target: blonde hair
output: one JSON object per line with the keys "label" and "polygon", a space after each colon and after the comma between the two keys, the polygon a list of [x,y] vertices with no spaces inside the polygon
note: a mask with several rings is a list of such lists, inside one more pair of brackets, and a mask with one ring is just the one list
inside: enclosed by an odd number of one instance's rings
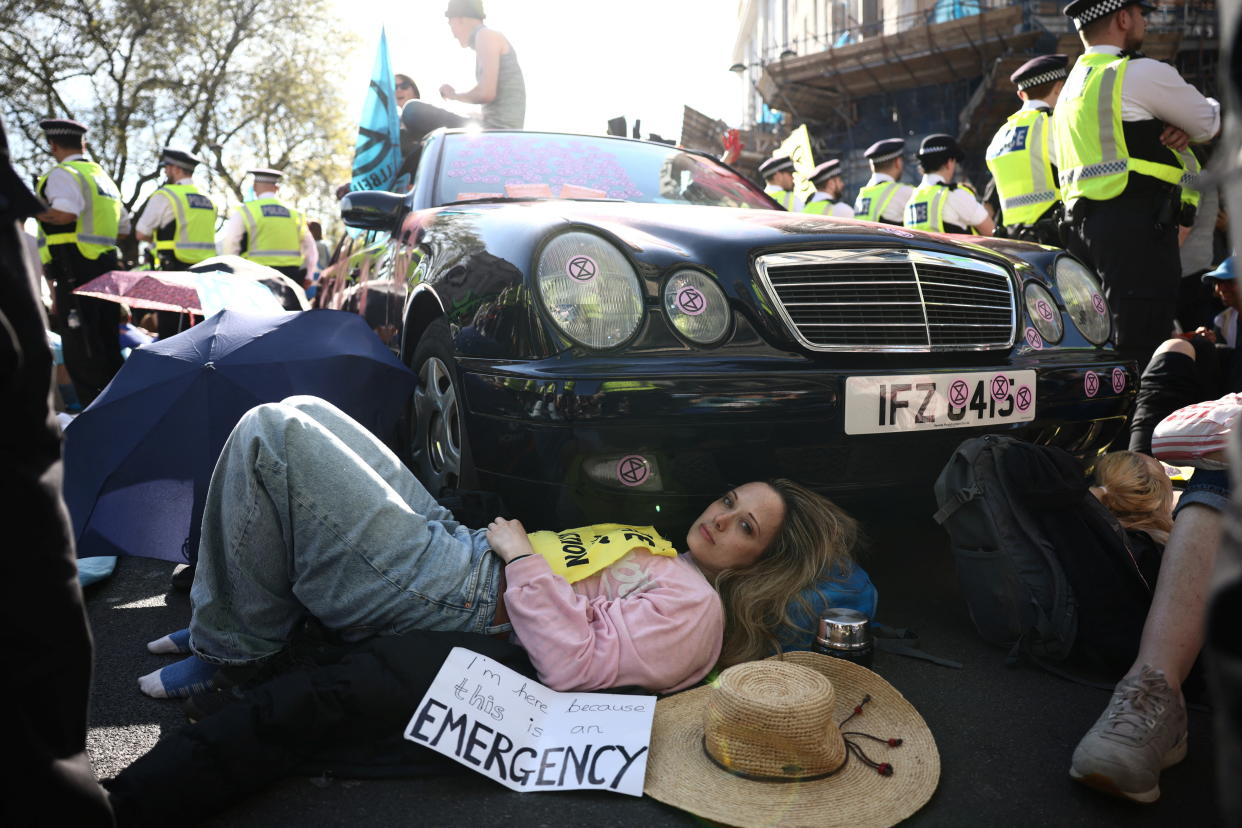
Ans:
{"label": "blonde hair", "polygon": [[1160,544],[1167,543],[1172,524],[1173,488],[1160,463],[1149,456],[1129,451],[1117,451],[1105,455],[1098,461],[1095,471],[1096,486],[1091,487],[1092,493],[1113,513],[1124,528],[1144,531]]}
{"label": "blonde hair", "polygon": [[779,494],[785,506],[785,516],[777,536],[755,563],[742,569],[726,569],[718,575],[715,585],[721,596],[725,614],[724,644],[719,662],[720,667],[760,658],[782,651],[777,633],[781,628],[802,629],[789,617],[788,608],[791,600],[800,604],[805,617],[815,617],[813,609],[800,593],[840,567],[851,564],[859,533],[857,522],[825,497],[787,479],[772,479],[765,482]]}

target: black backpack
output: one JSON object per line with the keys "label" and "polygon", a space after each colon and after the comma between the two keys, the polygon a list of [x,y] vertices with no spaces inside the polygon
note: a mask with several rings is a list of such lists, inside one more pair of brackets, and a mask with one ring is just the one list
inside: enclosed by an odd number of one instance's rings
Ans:
{"label": "black backpack", "polygon": [[1107,509],[1090,493],[1082,466],[1073,456],[1055,447],[1035,445],[1002,435],[985,435],[964,440],[934,483],[939,508],[934,519],[948,530],[960,587],[974,625],[984,640],[1010,648],[1010,664],[1026,653],[1037,661],[1060,661],[1073,657],[1110,671],[1124,670],[1133,662],[1151,597],[1151,586],[1140,568],[1126,533]]}

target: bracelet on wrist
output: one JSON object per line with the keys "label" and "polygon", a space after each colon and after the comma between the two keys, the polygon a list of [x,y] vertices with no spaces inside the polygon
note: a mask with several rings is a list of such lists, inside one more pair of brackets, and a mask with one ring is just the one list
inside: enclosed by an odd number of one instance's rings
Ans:
{"label": "bracelet on wrist", "polygon": [[512,558],[505,562],[506,566],[524,558],[532,556],[533,553],[524,553],[519,555]]}

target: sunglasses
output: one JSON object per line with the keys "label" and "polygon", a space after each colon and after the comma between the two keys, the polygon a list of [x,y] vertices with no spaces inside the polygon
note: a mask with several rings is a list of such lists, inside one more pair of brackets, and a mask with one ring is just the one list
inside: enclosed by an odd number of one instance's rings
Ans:
{"label": "sunglasses", "polygon": [[397,89],[412,89],[414,88],[412,84],[403,82],[395,84]]}

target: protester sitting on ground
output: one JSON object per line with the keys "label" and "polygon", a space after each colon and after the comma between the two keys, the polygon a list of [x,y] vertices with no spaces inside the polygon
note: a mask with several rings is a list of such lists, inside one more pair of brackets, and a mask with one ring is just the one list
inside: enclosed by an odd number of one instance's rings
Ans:
{"label": "protester sitting on ground", "polygon": [[132,350],[155,341],[157,337],[152,333],[141,326],[132,324],[132,314],[130,308],[124,304],[120,305],[120,320],[118,328],[120,346],[123,357],[127,357]]}
{"label": "protester sitting on ground", "polygon": [[1159,772],[1185,758],[1187,747],[1187,720],[1182,688],[1204,644],[1207,593],[1221,539],[1221,514],[1230,499],[1227,471],[1197,469],[1180,497],[1141,635],[1138,654],[1132,666],[1116,686],[1109,704],[1074,750],[1070,771],[1071,778],[1110,794],[1140,802],[1153,802],[1159,798]]}
{"label": "protester sitting on ground", "polygon": [[1175,410],[1205,400],[1216,399],[1229,392],[1242,390],[1242,362],[1234,358],[1237,341],[1237,324],[1239,309],[1242,305],[1234,280],[1234,256],[1229,256],[1214,270],[1203,275],[1204,282],[1211,284],[1216,295],[1226,307],[1215,319],[1215,330],[1201,328],[1190,334],[1167,340],[1158,347],[1143,373],[1130,426],[1130,450],[1151,454],[1152,433],[1159,422]]}
{"label": "protester sitting on ground", "polygon": [[138,680],[143,693],[159,697],[186,696],[208,687],[249,684],[276,670],[298,624],[309,615],[347,641],[417,629],[516,634],[545,684],[559,691],[631,686],[667,693],[695,684],[718,662],[722,667],[781,651],[778,635],[798,594],[850,559],[857,532],[855,521],[826,499],[788,480],[745,483],[723,494],[689,527],[684,555],[650,528],[606,524],[565,532],[528,534],[520,521],[498,517],[484,529],[468,529],[436,502],[398,458],[368,431],[323,400],[302,396],[256,407],[243,416],[231,434],[216,465],[206,502],[189,628],[148,645],[153,652],[194,652],[193,656]]}

